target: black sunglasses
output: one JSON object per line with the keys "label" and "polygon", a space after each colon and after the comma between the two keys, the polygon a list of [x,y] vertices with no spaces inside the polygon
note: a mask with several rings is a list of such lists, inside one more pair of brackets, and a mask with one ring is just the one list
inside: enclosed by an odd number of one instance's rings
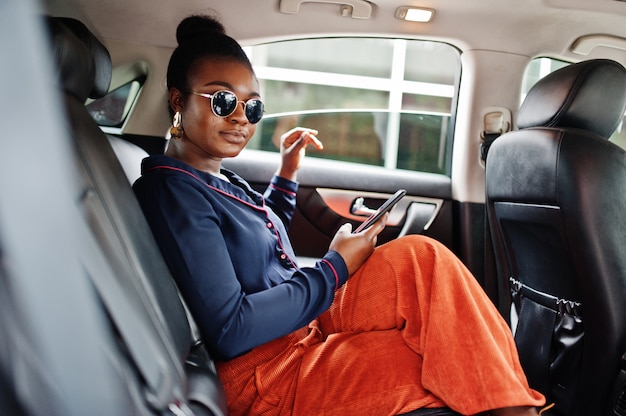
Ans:
{"label": "black sunglasses", "polygon": [[211,107],[214,114],[219,117],[227,117],[234,113],[239,103],[243,103],[246,117],[250,123],[255,124],[259,122],[262,118],[264,113],[264,104],[260,99],[254,98],[249,99],[246,101],[240,101],[233,92],[225,90],[221,90],[212,94],[202,93],[191,91],[189,92],[191,93],[211,100]]}

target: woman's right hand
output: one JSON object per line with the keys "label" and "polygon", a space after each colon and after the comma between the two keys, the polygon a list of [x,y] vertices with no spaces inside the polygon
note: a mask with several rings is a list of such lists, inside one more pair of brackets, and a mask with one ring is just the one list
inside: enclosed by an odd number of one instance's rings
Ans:
{"label": "woman's right hand", "polygon": [[341,255],[345,262],[348,269],[349,275],[354,274],[373,252],[376,245],[378,235],[384,228],[387,220],[388,214],[387,214],[367,229],[358,233],[352,233],[352,228],[351,224],[347,223],[340,227],[330,244],[329,249],[335,251]]}

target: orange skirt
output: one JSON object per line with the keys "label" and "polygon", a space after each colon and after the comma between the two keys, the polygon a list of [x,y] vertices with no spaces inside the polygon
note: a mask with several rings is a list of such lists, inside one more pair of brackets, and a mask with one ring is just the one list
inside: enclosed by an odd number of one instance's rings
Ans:
{"label": "orange skirt", "polygon": [[544,405],[544,396],[529,388],[519,361],[511,331],[473,276],[456,256],[435,240],[421,236],[407,236],[378,247],[367,261],[337,293],[331,307],[307,327],[256,348],[243,356],[218,364],[218,373],[225,387],[230,415],[379,415],[393,415],[427,407],[448,407],[462,414],[470,415],[502,407]]}

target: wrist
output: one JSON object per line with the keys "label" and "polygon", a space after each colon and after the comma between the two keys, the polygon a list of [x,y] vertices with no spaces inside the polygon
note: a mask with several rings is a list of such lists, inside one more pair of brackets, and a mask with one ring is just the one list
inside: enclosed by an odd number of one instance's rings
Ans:
{"label": "wrist", "polygon": [[283,168],[279,168],[276,174],[278,176],[291,181],[296,182],[297,176],[297,171]]}

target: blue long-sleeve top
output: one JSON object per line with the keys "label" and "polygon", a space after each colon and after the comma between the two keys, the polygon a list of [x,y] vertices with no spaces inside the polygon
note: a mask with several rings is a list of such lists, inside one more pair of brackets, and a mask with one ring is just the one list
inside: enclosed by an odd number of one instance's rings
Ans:
{"label": "blue long-sleeve top", "polygon": [[142,177],[135,182],[133,188],[161,251],[187,304],[198,325],[202,336],[217,360],[227,360],[242,354],[257,346],[290,333],[306,325],[329,307],[334,298],[334,292],[349,278],[345,263],[339,254],[331,250],[313,267],[298,268],[287,233],[287,229],[295,209],[296,183],[274,175],[263,196],[252,189],[247,182],[232,172],[222,168],[228,182],[167,156],[156,155],[143,159]]}

